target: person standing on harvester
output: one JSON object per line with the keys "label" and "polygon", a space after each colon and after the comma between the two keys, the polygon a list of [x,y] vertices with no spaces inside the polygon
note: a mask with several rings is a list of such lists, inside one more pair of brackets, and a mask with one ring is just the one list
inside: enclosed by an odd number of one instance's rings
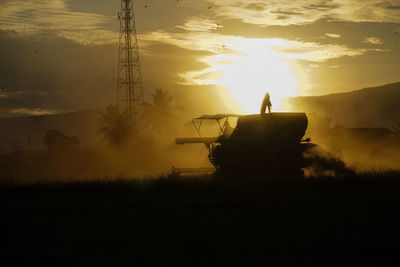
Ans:
{"label": "person standing on harvester", "polygon": [[268,93],[267,92],[263,100],[261,108],[261,114],[265,114],[266,110],[266,108],[268,108],[268,112],[271,113],[272,105],[270,98],[270,94]]}

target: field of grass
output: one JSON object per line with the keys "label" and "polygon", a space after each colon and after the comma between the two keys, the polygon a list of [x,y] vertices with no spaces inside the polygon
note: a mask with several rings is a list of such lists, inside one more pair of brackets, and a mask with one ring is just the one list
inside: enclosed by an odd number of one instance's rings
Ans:
{"label": "field of grass", "polygon": [[113,181],[97,181],[81,183],[62,183],[0,186],[2,243],[1,261],[11,261],[12,265],[38,266],[46,262],[56,266],[62,265],[113,266],[125,265],[138,266],[339,266],[396,266],[400,263],[398,255],[400,224],[400,173],[371,173],[369,174],[338,178],[328,177],[305,179],[282,180],[263,177],[233,177],[215,176],[191,178],[168,177]]}

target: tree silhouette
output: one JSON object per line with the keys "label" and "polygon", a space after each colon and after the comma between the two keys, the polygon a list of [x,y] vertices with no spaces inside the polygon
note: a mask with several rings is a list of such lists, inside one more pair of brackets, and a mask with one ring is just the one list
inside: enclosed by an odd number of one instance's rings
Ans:
{"label": "tree silhouette", "polygon": [[176,118],[174,111],[177,107],[173,105],[173,99],[169,92],[162,89],[156,89],[155,93],[152,94],[152,102],[144,102],[143,104],[144,110],[143,108],[142,120],[145,127],[149,127],[153,134],[157,134],[164,136],[169,128],[171,128],[173,123]]}
{"label": "tree silhouette", "polygon": [[76,148],[79,144],[79,141],[77,137],[73,136],[74,137],[69,137],[67,136],[62,132],[56,129],[52,129],[47,132],[43,142],[47,146],[49,151],[55,151],[68,150]]}
{"label": "tree silhouette", "polygon": [[104,112],[98,112],[99,116],[100,116],[99,120],[104,126],[99,132],[103,133],[109,144],[117,145],[121,145],[126,139],[130,135],[131,131],[129,120],[129,116],[128,109],[122,112],[117,105],[110,104],[106,107]]}

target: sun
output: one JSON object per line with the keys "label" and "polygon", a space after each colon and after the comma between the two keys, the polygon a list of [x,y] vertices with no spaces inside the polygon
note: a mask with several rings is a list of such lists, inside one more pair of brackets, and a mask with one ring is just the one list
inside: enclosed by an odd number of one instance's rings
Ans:
{"label": "sun", "polygon": [[293,96],[297,88],[297,84],[288,67],[284,62],[277,60],[273,60],[269,58],[252,56],[247,56],[228,67],[222,79],[221,83],[228,88],[230,93],[242,108],[244,113],[254,113],[258,112],[263,98],[267,91],[270,93],[274,109],[280,109],[281,101],[283,98]]}
{"label": "sun", "polygon": [[275,48],[289,46],[285,40],[277,39],[243,38],[234,37],[223,40],[230,45],[223,45],[224,49],[210,56],[203,57],[198,60],[210,66],[204,70],[198,71],[187,72],[182,75],[190,84],[215,85],[226,89],[221,91],[220,97],[223,102],[229,106],[230,110],[250,114],[259,112],[262,101],[266,93],[270,93],[272,103],[273,107],[273,111],[282,111],[282,99],[288,97],[296,96],[299,86],[298,77],[294,75],[293,68],[290,62],[292,58],[287,54],[280,52]]}
{"label": "sun", "polygon": [[281,106],[281,100],[286,97],[294,96],[298,87],[298,83],[294,75],[292,74],[290,64],[284,59],[279,58],[279,54],[265,47],[252,44],[244,44],[237,48],[243,53],[226,56],[229,63],[222,67],[223,71],[219,82],[228,89],[232,97],[239,105],[244,113],[258,113],[264,96],[266,92],[270,93],[273,106],[273,110],[280,110]]}

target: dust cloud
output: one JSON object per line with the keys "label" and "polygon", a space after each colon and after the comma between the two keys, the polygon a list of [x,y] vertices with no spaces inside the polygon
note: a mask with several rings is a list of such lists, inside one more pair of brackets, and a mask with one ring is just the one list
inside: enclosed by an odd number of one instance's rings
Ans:
{"label": "dust cloud", "polygon": [[313,143],[318,144],[318,152],[314,152],[326,158],[342,160],[346,166],[359,172],[400,170],[400,136],[398,132],[392,129],[384,128],[350,128],[339,125],[332,125],[332,120],[326,117],[321,116],[316,113],[308,113],[309,125],[306,133],[306,137],[310,137]]}
{"label": "dust cloud", "polygon": [[174,167],[188,168],[189,167],[209,167],[207,155],[207,150],[202,146],[179,146],[175,144],[173,139],[158,140],[151,137],[144,137],[138,135],[131,136],[122,144],[118,146],[105,143],[100,143],[94,147],[89,149],[75,149],[55,151],[20,151],[1,155],[0,165],[1,182],[8,182],[69,181],[82,181],[102,179],[115,179],[150,176],[155,177],[166,174]]}
{"label": "dust cloud", "polygon": [[[169,112],[159,112],[154,106],[155,101],[150,101],[154,110],[147,118],[141,113],[137,131],[132,131],[124,136],[123,140],[117,144],[111,140],[107,132],[114,127],[113,123],[106,125],[100,121],[100,112],[94,111],[25,118],[12,118],[0,121],[0,125],[4,125],[6,130],[1,134],[3,140],[11,140],[3,144],[4,149],[0,153],[0,182],[70,181],[75,181],[105,179],[116,179],[138,177],[155,177],[166,174],[174,168],[210,168],[207,149],[201,144],[184,146],[175,144],[175,137],[195,137],[197,134],[190,119],[198,112],[198,107],[188,108],[173,101]],[[51,131],[58,132],[67,140],[74,140],[74,146],[67,147],[69,143],[56,146],[61,149],[53,149],[45,144],[45,137]],[[25,137],[26,133],[30,133],[29,140]],[[166,117],[161,114],[171,114]],[[210,108],[208,104],[203,108]],[[106,128],[106,132],[100,130]]]}

